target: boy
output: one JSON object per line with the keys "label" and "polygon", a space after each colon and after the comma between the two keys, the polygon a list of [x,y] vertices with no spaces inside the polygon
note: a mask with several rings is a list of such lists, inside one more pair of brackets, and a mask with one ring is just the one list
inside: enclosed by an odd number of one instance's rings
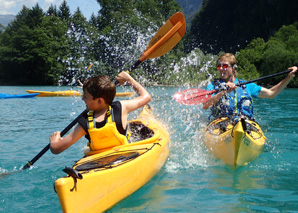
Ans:
{"label": "boy", "polygon": [[129,113],[145,105],[151,101],[151,95],[136,81],[127,73],[123,71],[116,78],[121,85],[126,82],[133,87],[133,89],[137,92],[139,96],[133,99],[113,102],[116,92],[116,85],[106,76],[99,76],[93,77],[84,82],[83,89],[83,95],[82,99],[90,111],[89,114],[81,118],[75,128],[67,136],[63,138],[60,136],[60,132],[54,132],[50,138],[50,148],[53,154],[57,154],[63,151],[79,140],[84,134],[89,141],[89,146],[90,150],[98,150],[126,143],[127,118]]}

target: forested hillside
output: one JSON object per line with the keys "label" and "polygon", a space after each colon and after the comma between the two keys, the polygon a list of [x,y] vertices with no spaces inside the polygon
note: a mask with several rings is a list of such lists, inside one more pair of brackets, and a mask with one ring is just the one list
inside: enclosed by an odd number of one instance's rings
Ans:
{"label": "forested hillside", "polygon": [[[112,79],[119,71],[129,69],[140,57],[155,34],[165,21],[178,11],[182,11],[182,5],[187,13],[186,17],[195,12],[200,1],[186,0],[179,0],[180,6],[176,0],[140,0],[130,1],[108,0],[97,0],[101,7],[99,13],[88,20],[84,17],[79,9],[72,15],[65,0],[59,7],[51,6],[47,11],[43,11],[37,3],[32,9],[24,7],[7,27],[0,31],[0,85],[74,85],[78,79],[83,80],[93,75],[102,74],[109,75]],[[238,0],[204,0],[201,11],[194,18],[190,29],[178,45],[163,56],[143,62],[132,74],[136,78],[144,84],[151,85],[161,84],[166,85],[197,85],[202,86],[207,78],[213,78],[216,74],[215,62],[220,51],[236,53],[239,64],[239,76],[249,80],[255,78],[284,70],[293,65],[298,65],[298,21],[298,10],[296,0],[252,0],[248,1]],[[298,88],[298,77],[289,86]],[[275,78],[264,83],[269,84],[275,84],[279,79]],[[87,71],[89,64],[93,64],[92,68]]]}
{"label": "forested hillside", "polygon": [[260,37],[267,40],[283,25],[288,25],[298,21],[298,0],[213,0],[204,0],[202,10],[197,14],[192,21],[191,29],[189,33],[191,37],[191,42],[190,51],[194,47],[200,47],[203,51],[216,54],[220,51],[228,51],[235,52],[244,48],[252,39]]}
{"label": "forested hillside", "polygon": [[[103,0],[97,0],[102,7],[98,16],[92,16],[88,22],[79,9],[72,15],[65,0],[58,8],[52,6],[45,12],[37,4],[31,9],[25,7],[17,14],[16,19],[0,34],[0,84],[37,84],[41,85],[64,84],[71,84],[79,78],[82,80],[95,74],[108,74],[113,78],[119,71],[127,69],[138,60],[154,35],[167,19],[182,9],[175,0],[154,1],[149,0],[135,1]],[[156,82],[165,75],[164,66],[157,66],[158,60],[142,63],[143,78]],[[169,59],[164,65],[172,63],[175,57],[179,56],[177,52],[172,56],[168,54]],[[86,68],[92,63],[92,69],[86,73]]]}

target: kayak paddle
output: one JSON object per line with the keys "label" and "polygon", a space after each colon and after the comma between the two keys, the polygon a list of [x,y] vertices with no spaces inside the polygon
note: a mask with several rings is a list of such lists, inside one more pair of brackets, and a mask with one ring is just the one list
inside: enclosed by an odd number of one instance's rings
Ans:
{"label": "kayak paddle", "polygon": [[147,59],[159,57],[165,54],[171,50],[182,38],[184,35],[186,31],[186,24],[185,19],[183,13],[179,12],[178,12],[171,16],[166,22],[158,31],[152,39],[149,44],[147,48],[143,54],[139,59],[131,68],[129,72],[136,68],[138,65]]}
{"label": "kayak paddle", "polygon": [[[29,162],[24,166],[23,166],[22,170],[24,170],[28,168],[34,164],[43,154],[49,150],[50,146],[50,144],[48,144],[44,149],[37,154],[31,161],[27,161]],[[84,114],[88,113],[89,110],[86,109],[75,119],[60,133],[61,137],[62,137],[75,125]]]}
{"label": "kayak paddle", "polygon": [[[143,54],[135,64],[131,67],[130,72],[134,69],[141,63],[147,59],[151,58],[155,58],[163,55],[169,51],[181,40],[185,33],[186,29],[186,24],[184,16],[182,12],[178,12],[172,16],[158,31],[151,41],[150,41],[149,45]],[[30,161],[24,166],[23,166],[22,170],[29,168],[45,153],[50,149],[50,144],[49,144]],[[87,108],[61,132],[61,137],[63,137],[78,121],[82,116],[88,112]],[[89,70],[93,64],[91,64],[87,70]]]}
{"label": "kayak paddle", "polygon": [[[186,31],[186,23],[185,18],[182,12],[177,12],[169,18],[163,26],[159,29],[155,35],[151,40],[146,50],[145,51],[136,63],[131,66],[130,70],[125,71],[130,74],[131,71],[133,70],[140,64],[147,59],[160,57],[168,52],[181,40],[184,35]],[[113,83],[118,84],[117,80]]]}
{"label": "kayak paddle", "polygon": [[[30,161],[22,167],[22,170],[24,170],[28,168],[34,164],[40,157],[50,149],[50,143],[45,147],[44,147],[42,151],[41,151]],[[88,110],[86,109],[74,120],[60,133],[61,137],[62,137],[75,125],[84,114],[88,113]],[[92,64],[90,64],[87,69],[87,71],[94,65]]]}
{"label": "kayak paddle", "polygon": [[[179,103],[185,105],[195,105],[203,103],[209,100],[210,99],[212,94],[215,93],[219,91],[219,89],[207,91],[202,89],[193,88],[191,89],[186,89],[182,91],[178,92],[173,95],[174,100],[175,100]],[[238,87],[244,85],[258,81],[262,80],[281,75],[286,74],[292,71],[293,70],[288,70],[286,71],[285,71],[273,74],[255,79],[251,80],[241,83],[237,84]]]}

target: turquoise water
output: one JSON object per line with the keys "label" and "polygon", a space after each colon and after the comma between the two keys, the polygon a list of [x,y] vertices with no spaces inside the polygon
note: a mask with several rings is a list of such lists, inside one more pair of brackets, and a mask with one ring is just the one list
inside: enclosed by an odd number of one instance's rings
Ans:
{"label": "turquoise water", "polygon": [[[268,139],[263,152],[255,161],[235,171],[231,170],[220,161],[215,160],[207,151],[202,144],[201,131],[207,122],[207,112],[203,111],[200,106],[183,106],[175,102],[171,97],[174,93],[182,89],[177,87],[152,87],[148,89],[153,96],[152,104],[156,117],[168,124],[171,138],[171,153],[166,163],[162,169],[154,178],[138,191],[115,206],[108,212],[276,212],[298,212],[298,127],[298,116],[297,112],[298,100],[298,89],[288,89],[284,91],[276,98],[272,100],[259,99],[255,101],[255,115],[265,134]],[[84,110],[84,105],[79,97],[50,97],[46,98],[36,97],[28,99],[12,99],[0,100],[0,199],[0,212],[61,212],[59,201],[53,187],[54,181],[65,174],[61,170],[66,166],[71,166],[75,160],[81,158],[86,142],[82,139],[70,148],[59,155],[54,155],[49,152],[45,154],[34,164],[33,168],[18,172],[20,168],[30,160],[49,143],[49,137],[52,132],[64,129],[78,114]],[[48,90],[57,90],[70,89],[66,87],[35,87],[0,87],[0,93],[25,94],[25,89]],[[130,91],[130,89],[118,87],[117,92]],[[135,117],[138,113],[133,113],[130,117]],[[12,173],[7,176],[3,173]]]}

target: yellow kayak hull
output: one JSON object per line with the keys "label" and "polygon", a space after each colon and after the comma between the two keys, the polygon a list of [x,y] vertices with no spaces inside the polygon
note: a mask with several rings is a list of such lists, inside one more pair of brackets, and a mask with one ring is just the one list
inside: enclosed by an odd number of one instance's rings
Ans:
{"label": "yellow kayak hull", "polygon": [[247,164],[255,159],[262,153],[266,138],[258,123],[254,121],[245,119],[241,120],[235,124],[226,118],[220,118],[213,121],[204,129],[203,134],[203,141],[209,151],[218,159],[222,160],[229,166],[233,169],[243,166]]}
{"label": "yellow kayak hull", "polygon": [[[79,91],[73,90],[67,90],[63,91],[38,91],[39,95],[36,97],[62,97],[77,96],[81,96],[81,93]],[[26,92],[31,93],[37,93],[37,90],[26,90]]]}
{"label": "yellow kayak hull", "polygon": [[[120,201],[129,196],[144,185],[155,176],[162,167],[168,158],[169,152],[170,141],[168,133],[164,125],[154,118],[151,109],[144,107],[137,120],[130,121],[130,125],[143,126],[150,135],[150,137],[139,141],[112,148],[103,152],[90,152],[86,154],[90,156],[82,158],[72,167],[80,172],[82,179],[78,179],[75,186],[74,179],[70,176],[57,179],[55,182],[55,188],[59,198],[63,212],[102,212],[110,208]],[[113,158],[115,155],[116,160],[111,161],[115,163],[111,165],[105,165],[100,161],[105,158]],[[94,163],[101,164],[100,168],[86,170],[85,165],[91,165],[90,162]],[[129,159],[122,158],[117,156],[131,155],[135,155]]]}
{"label": "yellow kayak hull", "polygon": [[133,97],[135,94],[135,92],[123,92],[119,93],[115,93],[117,94],[114,96],[119,97]]}
{"label": "yellow kayak hull", "polygon": [[[31,93],[38,93],[40,94],[36,96],[39,97],[65,97],[76,96],[80,96],[82,95],[81,92],[74,90],[56,91],[46,91],[30,90],[26,90],[26,92]],[[120,93],[116,93],[116,97],[133,97],[135,94],[135,92],[124,92]]]}

